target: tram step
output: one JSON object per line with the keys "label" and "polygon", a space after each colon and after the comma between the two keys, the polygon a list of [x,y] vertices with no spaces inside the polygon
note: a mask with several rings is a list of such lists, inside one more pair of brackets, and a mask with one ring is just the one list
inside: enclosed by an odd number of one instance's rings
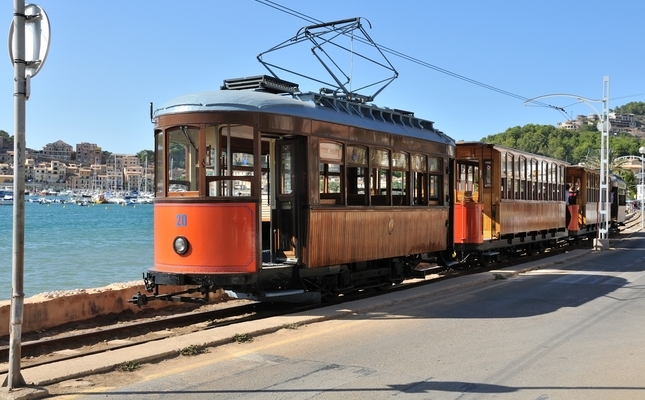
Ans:
{"label": "tram step", "polygon": [[263,302],[282,303],[311,303],[316,304],[321,302],[321,294],[318,292],[306,292],[300,288],[291,290],[271,291],[259,293],[246,293],[231,291],[226,291],[227,295],[232,298],[251,300]]}
{"label": "tram step", "polygon": [[411,272],[412,277],[424,278],[428,275],[434,274],[446,268],[434,262],[430,263],[424,262],[420,262]]}

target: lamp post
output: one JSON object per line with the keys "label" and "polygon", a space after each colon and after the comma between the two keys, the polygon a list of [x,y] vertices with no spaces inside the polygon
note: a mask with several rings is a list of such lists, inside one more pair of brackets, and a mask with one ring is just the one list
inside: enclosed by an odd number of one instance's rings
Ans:
{"label": "lamp post", "polygon": [[[592,100],[579,96],[568,94],[553,94],[540,96],[523,102],[527,105],[541,99],[549,97],[569,97],[574,98],[590,107],[595,113],[599,120],[597,128],[601,133],[600,181],[600,192],[598,237],[594,242],[594,249],[607,249],[609,244],[608,231],[610,220],[610,179],[609,174],[610,170],[608,161],[609,157],[609,132],[611,128],[609,121],[609,76],[603,77],[603,96],[601,100]],[[593,107],[591,103],[600,103],[603,105],[602,114]]]}
{"label": "lamp post", "polygon": [[640,197],[641,203],[641,229],[645,228],[645,220],[643,214],[643,201],[645,200],[643,197],[643,190],[645,190],[645,176],[643,176],[645,168],[644,170],[643,166],[644,166],[643,160],[643,156],[645,156],[645,146],[641,146],[638,150],[639,153],[641,153],[641,193]]}

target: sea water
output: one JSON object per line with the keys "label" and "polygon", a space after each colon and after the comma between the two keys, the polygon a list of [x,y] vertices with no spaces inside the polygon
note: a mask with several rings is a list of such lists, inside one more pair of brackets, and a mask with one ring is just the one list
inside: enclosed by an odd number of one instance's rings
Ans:
{"label": "sea water", "polygon": [[[95,204],[83,206],[70,203],[57,203],[43,204],[27,202],[25,206],[24,271],[24,288],[25,298],[51,291],[95,288],[117,283],[134,281],[142,279],[142,274],[153,264],[153,204],[144,204],[123,206],[118,204]],[[9,300],[11,296],[12,276],[13,206],[0,206],[0,300]]]}

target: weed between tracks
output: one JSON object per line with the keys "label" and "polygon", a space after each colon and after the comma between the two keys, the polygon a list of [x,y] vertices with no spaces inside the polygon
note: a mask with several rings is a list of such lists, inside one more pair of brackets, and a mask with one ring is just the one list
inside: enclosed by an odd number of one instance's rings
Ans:
{"label": "weed between tracks", "polygon": [[116,366],[115,370],[121,372],[131,372],[137,370],[141,368],[141,364],[136,362],[130,361],[129,362],[125,362]]}
{"label": "weed between tracks", "polygon": [[240,343],[252,342],[253,340],[253,338],[248,334],[235,334],[233,338],[235,342]]}
{"label": "weed between tracks", "polygon": [[195,345],[191,345],[180,350],[179,353],[182,356],[194,356],[206,353],[208,352],[208,350],[201,346]]}

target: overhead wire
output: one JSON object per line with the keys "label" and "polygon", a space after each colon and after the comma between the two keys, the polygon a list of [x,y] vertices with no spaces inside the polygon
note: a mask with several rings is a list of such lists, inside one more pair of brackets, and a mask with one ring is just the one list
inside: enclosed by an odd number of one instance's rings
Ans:
{"label": "overhead wire", "polygon": [[[530,98],[513,93],[459,74],[445,69],[395,50],[379,44],[373,43],[382,51],[391,54],[403,59],[447,75],[452,77],[481,87],[525,102],[531,99]],[[310,23],[314,23],[319,24],[324,22],[270,0],[255,0],[256,2],[306,21]],[[562,107],[555,106],[542,102],[536,101],[532,103],[538,106],[552,108],[561,113],[568,118]],[[354,39],[368,45],[370,43],[359,37],[354,37]]]}

